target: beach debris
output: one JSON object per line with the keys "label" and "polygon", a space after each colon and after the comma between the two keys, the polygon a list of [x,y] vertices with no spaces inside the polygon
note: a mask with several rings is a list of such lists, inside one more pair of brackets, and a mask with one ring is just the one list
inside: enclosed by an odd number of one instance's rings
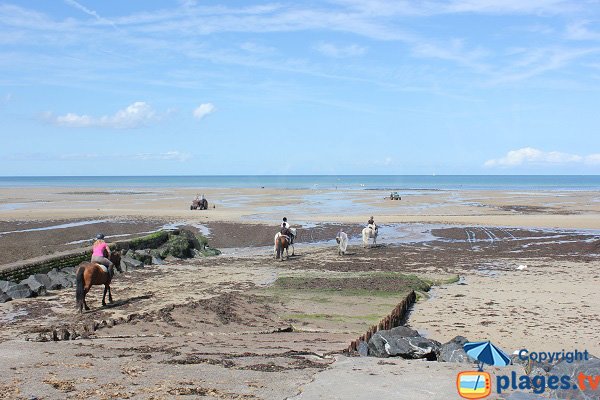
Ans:
{"label": "beach debris", "polygon": [[523,270],[527,268],[527,265],[522,265],[524,264],[517,266],[516,269],[519,270]]}

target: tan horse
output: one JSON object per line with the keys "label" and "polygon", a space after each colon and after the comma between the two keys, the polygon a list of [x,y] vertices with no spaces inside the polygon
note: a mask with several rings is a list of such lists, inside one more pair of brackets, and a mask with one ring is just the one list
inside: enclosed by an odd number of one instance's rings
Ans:
{"label": "tan horse", "polygon": [[[91,288],[92,285],[104,285],[104,291],[101,305],[106,306],[105,298],[108,291],[109,301],[111,304],[113,301],[109,285],[111,281],[114,271],[105,272],[103,267],[95,262],[82,262],[76,271],[76,297],[77,307],[80,313],[83,312],[83,307],[86,311],[90,309],[85,301],[85,297]],[[119,252],[112,252],[109,259],[120,272],[121,270],[120,266],[121,256]]]}

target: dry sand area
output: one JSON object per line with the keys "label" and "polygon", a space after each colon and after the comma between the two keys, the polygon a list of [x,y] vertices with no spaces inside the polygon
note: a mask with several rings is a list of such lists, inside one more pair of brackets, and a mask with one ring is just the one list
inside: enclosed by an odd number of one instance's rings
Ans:
{"label": "dry sand area", "polygon": [[[198,190],[150,190],[124,191],[57,189],[0,190],[0,246],[15,260],[21,253],[36,256],[87,244],[84,240],[100,230],[116,238],[136,236],[170,223],[180,223],[208,234],[212,245],[224,249],[223,256],[178,261],[116,276],[112,286],[115,303],[104,308],[100,306],[101,287],[94,287],[87,298],[92,311],[79,315],[75,313],[74,290],[53,291],[49,296],[0,304],[0,391],[6,398],[75,399],[155,399],[186,398],[231,399],[456,399],[455,374],[472,366],[432,362],[352,357],[342,351],[375,322],[388,314],[411,288],[419,290],[419,299],[405,323],[441,343],[461,334],[471,340],[490,340],[509,353],[521,348],[537,351],[585,350],[600,357],[600,223],[600,194],[593,192],[415,192],[398,201],[384,200],[386,193],[374,191],[327,192],[248,189],[204,191],[214,209],[190,212],[189,203]],[[282,214],[302,228],[294,255],[282,263],[273,259],[269,245]],[[100,325],[88,338],[53,342],[31,341],[58,327],[81,331],[92,322]],[[379,246],[363,250],[357,238],[364,219],[372,214],[382,226]],[[348,254],[339,257],[331,240],[340,226],[352,236]],[[435,285],[425,293],[423,282]],[[52,225],[62,228],[38,230]]]}

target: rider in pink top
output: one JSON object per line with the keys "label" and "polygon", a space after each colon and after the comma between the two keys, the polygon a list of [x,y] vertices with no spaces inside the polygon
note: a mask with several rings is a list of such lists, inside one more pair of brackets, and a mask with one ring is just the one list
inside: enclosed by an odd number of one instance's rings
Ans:
{"label": "rider in pink top", "polygon": [[103,241],[97,241],[93,247],[93,251],[92,256],[97,257],[103,257],[105,256],[104,251],[104,249],[107,249],[107,252],[110,253],[110,251],[107,244]]}
{"label": "rider in pink top", "polygon": [[91,260],[93,262],[95,262],[107,268],[107,273],[108,271],[112,276],[114,264],[106,257],[104,252],[106,249],[106,253],[110,258],[110,249],[104,240],[104,235],[99,233],[96,237],[96,240],[93,245],[93,250]]}

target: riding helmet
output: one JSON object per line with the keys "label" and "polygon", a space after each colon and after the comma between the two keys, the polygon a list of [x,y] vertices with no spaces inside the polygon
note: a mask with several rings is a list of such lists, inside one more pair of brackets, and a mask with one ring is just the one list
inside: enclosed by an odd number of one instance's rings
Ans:
{"label": "riding helmet", "polygon": [[96,235],[96,239],[99,240],[105,239],[103,238],[105,237],[104,234],[100,233]]}

